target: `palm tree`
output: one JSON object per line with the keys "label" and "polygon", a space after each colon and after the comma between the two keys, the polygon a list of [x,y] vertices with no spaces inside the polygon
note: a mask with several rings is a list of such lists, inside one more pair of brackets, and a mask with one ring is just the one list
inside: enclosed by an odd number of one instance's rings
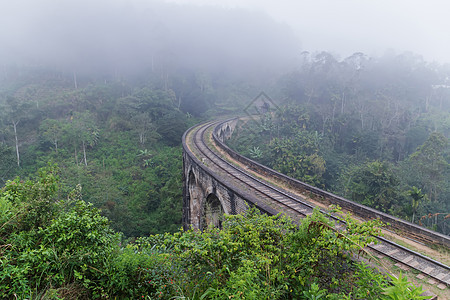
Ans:
{"label": "palm tree", "polygon": [[412,200],[412,208],[413,212],[412,219],[412,223],[414,223],[415,215],[422,199],[427,199],[427,196],[422,193],[421,189],[419,189],[415,186],[413,186],[411,190],[408,191],[409,196],[411,196]]}

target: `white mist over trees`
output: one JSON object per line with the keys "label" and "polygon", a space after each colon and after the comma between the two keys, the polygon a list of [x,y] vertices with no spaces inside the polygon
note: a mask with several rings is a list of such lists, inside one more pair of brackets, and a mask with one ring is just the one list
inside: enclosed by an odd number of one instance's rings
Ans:
{"label": "white mist over trees", "polygon": [[[448,160],[450,73],[450,66],[426,61],[418,54],[407,52],[398,55],[389,50],[379,57],[356,51],[343,59],[331,51],[305,51],[293,30],[271,18],[277,13],[210,5],[201,6],[154,1],[73,1],[41,0],[39,4],[18,0],[3,6],[0,15],[4,26],[0,26],[0,161],[0,183],[19,174],[28,174],[44,161],[55,159],[69,171],[66,179],[76,178],[86,186],[88,198],[101,207],[117,226],[129,236],[163,230],[149,215],[159,214],[158,210],[170,212],[178,199],[178,148],[183,132],[202,118],[210,118],[226,114],[243,114],[245,108],[262,89],[279,104],[278,116],[270,116],[261,135],[244,134],[238,142],[241,151],[287,174],[395,215],[421,222],[420,217],[437,212],[442,220],[429,225],[446,233],[449,227],[444,216],[449,207]],[[424,145],[437,133],[441,133],[442,147],[435,149]],[[123,215],[143,212],[132,226],[124,226],[129,218]],[[168,172],[162,171],[159,159],[168,156],[175,160],[164,162],[171,166]],[[372,179],[381,174],[385,181],[374,188]],[[146,191],[149,178],[157,178],[151,193]],[[134,194],[124,187],[138,182],[139,186]],[[304,30],[319,32],[320,26],[305,26]],[[300,6],[292,3],[292,15]],[[105,149],[113,149],[110,156],[105,156]],[[432,160],[427,160],[425,153],[433,153]],[[122,176],[110,176],[119,169]],[[288,4],[282,2],[278,14]],[[112,201],[117,192],[124,194]],[[432,205],[419,196],[425,195]],[[89,168],[100,168],[91,174]],[[109,190],[111,194],[103,195],[103,190]],[[324,11],[322,19],[329,13]]]}
{"label": "white mist over trees", "polygon": [[119,1],[66,1],[44,0],[37,3],[19,0],[4,6],[0,15],[3,24],[0,33],[3,45],[0,49],[0,63],[32,63],[38,65],[47,65],[76,72],[105,73],[117,76],[138,72],[149,69],[160,72],[162,76],[166,76],[176,68],[195,68],[207,71],[226,72],[242,72],[252,69],[262,72],[282,69],[292,65],[300,50],[299,44],[289,27],[277,23],[265,14],[245,11],[238,9],[223,9],[215,7],[202,7],[172,4],[156,1],[141,2]]}
{"label": "white mist over trees", "polygon": [[[446,234],[450,234],[450,65],[431,63],[411,51],[397,55],[393,50],[378,56],[361,48],[366,41],[376,45],[380,40],[370,38],[382,28],[391,40],[420,42],[420,36],[398,36],[398,27],[388,27],[396,10],[399,25],[418,3],[412,0],[403,8],[404,0],[392,1],[377,11],[369,9],[387,1],[333,0],[302,1],[286,0],[227,0],[219,4],[214,0],[188,0],[205,6],[145,0],[0,0],[0,208],[0,239],[3,245],[0,273],[0,297],[37,298],[70,296],[74,298],[195,298],[214,289],[218,296],[237,291],[232,285],[243,280],[250,284],[247,296],[297,299],[309,291],[333,287],[333,292],[364,299],[369,285],[381,293],[366,265],[354,269],[357,280],[341,269],[350,270],[347,260],[336,263],[340,248],[333,248],[333,257],[323,259],[324,251],[298,251],[289,239],[272,249],[293,249],[291,258],[308,268],[290,268],[296,272],[288,283],[282,267],[292,266],[289,256],[255,250],[250,257],[263,264],[256,270],[252,262],[241,266],[242,251],[231,244],[223,253],[213,253],[227,268],[211,268],[210,258],[203,267],[193,266],[186,249],[181,249],[183,257],[165,256],[194,236],[162,235],[155,240],[134,238],[179,231],[182,220],[182,156],[181,137],[188,128],[205,120],[243,114],[262,89],[275,102],[258,111],[261,122],[249,122],[237,127],[229,144],[243,154],[305,182]],[[255,213],[249,224],[231,217],[229,229],[207,237],[217,236],[217,241],[236,236],[234,225],[247,226],[243,238],[258,236],[263,228],[285,237],[288,227],[268,224],[273,221]],[[311,264],[310,255],[302,263],[297,254],[319,253],[317,259],[334,265]],[[223,256],[224,252],[237,258],[232,277]],[[311,236],[317,237],[324,221],[318,214],[312,222],[320,225],[316,231],[304,224]],[[335,48],[310,49],[311,37]],[[134,244],[120,243],[108,223]],[[333,51],[344,46],[353,51],[347,55],[338,55]],[[268,268],[281,277],[271,276],[272,284],[265,279]],[[267,256],[282,264],[267,264]],[[360,270],[368,276],[362,284]],[[380,26],[367,27],[371,20]],[[382,11],[390,16],[377,18]],[[284,22],[300,27],[291,29]],[[281,293],[272,297],[270,290]]]}

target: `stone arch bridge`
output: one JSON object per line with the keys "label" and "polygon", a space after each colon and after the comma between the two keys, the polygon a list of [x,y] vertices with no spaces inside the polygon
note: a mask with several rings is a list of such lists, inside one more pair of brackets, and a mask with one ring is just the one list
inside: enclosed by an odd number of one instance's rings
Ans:
{"label": "stone arch bridge", "polygon": [[[255,206],[261,211],[270,215],[281,213],[289,216],[295,221],[300,222],[301,218],[312,213],[313,208],[317,205],[325,207],[331,204],[338,205],[356,216],[367,220],[377,218],[385,223],[389,223],[389,229],[420,243],[429,244],[450,248],[450,237],[402,220],[319,189],[274,171],[235,152],[226,146],[225,141],[230,138],[234,131],[246,122],[236,118],[226,120],[206,122],[193,127],[183,135],[183,226],[185,230],[191,227],[196,230],[202,230],[209,226],[221,227],[222,218],[223,214],[236,214],[244,212],[251,206]],[[450,286],[450,268],[446,265],[428,258],[396,244],[383,238],[379,238],[381,243],[373,247],[373,251],[386,255],[390,253],[389,257],[421,272],[430,277],[438,283],[446,287]]]}

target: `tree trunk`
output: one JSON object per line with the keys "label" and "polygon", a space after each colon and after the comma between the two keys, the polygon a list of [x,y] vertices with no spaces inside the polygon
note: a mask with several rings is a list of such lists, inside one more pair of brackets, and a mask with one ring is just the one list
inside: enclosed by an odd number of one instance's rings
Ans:
{"label": "tree trunk", "polygon": [[323,125],[322,123],[322,135],[324,135],[325,127],[326,127],[326,123],[329,119],[328,117],[322,116],[323,120],[322,118],[323,123],[322,121]]}
{"label": "tree trunk", "polygon": [[336,102],[335,100],[333,103],[332,117],[331,120],[330,130],[331,134],[333,132],[333,128],[335,120],[336,103]]}
{"label": "tree trunk", "polygon": [[362,112],[360,112],[361,129],[363,130],[364,128],[364,117]]}
{"label": "tree trunk", "polygon": [[17,164],[19,168],[20,166],[20,159],[19,148],[17,132],[17,125],[18,125],[20,121],[12,121],[14,131],[15,139],[15,143],[17,159]]}
{"label": "tree trunk", "polygon": [[85,148],[85,143],[83,140],[82,143],[83,148],[84,162],[86,167],[87,165],[86,150],[85,151],[86,146]]}
{"label": "tree trunk", "polygon": [[344,114],[345,97],[345,92],[342,93],[341,102],[341,115]]}
{"label": "tree trunk", "polygon": [[77,85],[77,78],[75,70],[73,73],[74,86],[76,90],[78,88]]}
{"label": "tree trunk", "polygon": [[75,149],[74,154],[75,152],[75,158],[76,164],[78,167],[78,158],[77,151],[77,147],[75,144]]}
{"label": "tree trunk", "polygon": [[309,91],[309,94],[307,94],[308,98],[307,102],[308,104],[310,103],[313,96],[314,90],[314,88],[310,88],[312,89]]}

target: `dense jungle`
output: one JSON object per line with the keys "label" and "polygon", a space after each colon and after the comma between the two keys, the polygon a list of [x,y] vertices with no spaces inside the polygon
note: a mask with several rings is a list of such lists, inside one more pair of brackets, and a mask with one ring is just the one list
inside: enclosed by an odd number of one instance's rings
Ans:
{"label": "dense jungle", "polygon": [[[0,298],[9,299],[413,299],[421,299],[421,288],[412,286],[404,277],[385,276],[350,258],[352,253],[361,252],[383,225],[376,221],[357,223],[348,216],[341,217],[353,225],[346,232],[336,232],[332,223],[317,211],[296,227],[286,218],[264,216],[251,208],[246,215],[224,216],[223,229],[209,228],[202,232],[182,231],[182,156],[181,137],[188,128],[204,120],[241,115],[256,121],[239,125],[227,144],[237,151],[280,172],[352,200],[448,235],[450,231],[450,65],[427,61],[413,52],[395,53],[392,49],[377,57],[358,52],[344,58],[330,51],[304,51],[290,29],[264,14],[236,9],[226,10],[214,7],[179,6],[156,1],[150,10],[144,12],[117,5],[105,17],[105,23],[94,26],[104,7],[94,5],[81,27],[67,25],[84,7],[72,2],[69,12],[54,16],[64,31],[53,26],[54,19],[42,17],[39,23],[52,38],[32,47],[32,40],[16,51],[19,56],[32,49],[33,59],[22,60],[6,55],[0,47]],[[247,110],[263,90],[270,98],[270,109],[251,111]],[[38,35],[35,27],[29,29],[33,37]]]}

